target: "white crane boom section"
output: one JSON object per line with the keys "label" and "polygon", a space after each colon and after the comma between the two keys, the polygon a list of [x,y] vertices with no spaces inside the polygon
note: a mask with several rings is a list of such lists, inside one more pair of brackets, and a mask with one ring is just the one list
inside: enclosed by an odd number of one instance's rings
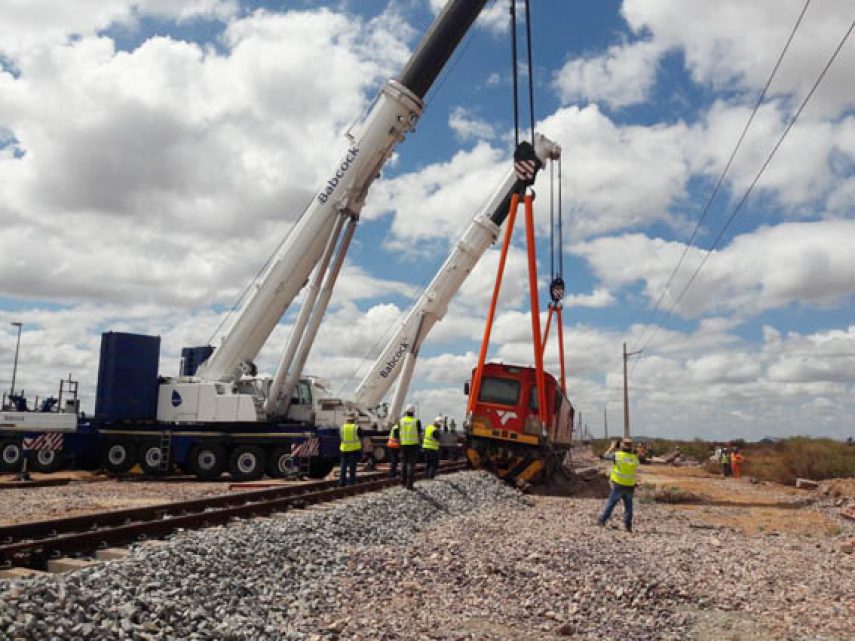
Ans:
{"label": "white crane boom section", "polygon": [[238,379],[246,371],[245,365],[253,361],[289,305],[306,282],[323,252],[338,213],[343,210],[355,216],[361,211],[367,190],[396,146],[413,127],[422,109],[422,101],[398,81],[390,80],[382,90],[377,101],[333,172],[286,238],[265,272],[254,286],[244,306],[219,343],[211,357],[198,368],[197,377],[202,380],[231,381]]}

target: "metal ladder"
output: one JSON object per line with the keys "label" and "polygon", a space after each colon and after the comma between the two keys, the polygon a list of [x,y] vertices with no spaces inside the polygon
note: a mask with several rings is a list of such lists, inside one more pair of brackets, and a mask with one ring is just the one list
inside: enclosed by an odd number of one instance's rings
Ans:
{"label": "metal ladder", "polygon": [[165,473],[169,471],[171,450],[171,432],[165,431],[160,433],[160,449],[162,458],[160,462],[159,469],[161,472]]}

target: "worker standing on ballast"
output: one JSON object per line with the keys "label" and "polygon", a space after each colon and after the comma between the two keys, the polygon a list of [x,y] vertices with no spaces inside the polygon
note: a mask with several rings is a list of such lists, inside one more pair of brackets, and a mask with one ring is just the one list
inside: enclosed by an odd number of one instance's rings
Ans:
{"label": "worker standing on ballast", "polygon": [[439,466],[440,444],[439,437],[444,420],[442,416],[437,416],[432,424],[428,425],[425,429],[422,444],[422,449],[426,465],[426,474],[428,479],[435,478]]}
{"label": "worker standing on ballast", "polygon": [[387,441],[387,452],[389,453],[390,465],[390,478],[397,478],[398,474],[398,469],[400,454],[400,429],[397,423],[391,427]]}
{"label": "worker standing on ballast", "polygon": [[356,412],[349,411],[346,415],[346,421],[340,428],[340,471],[339,486],[354,485],[356,482],[356,468],[362,452],[361,430],[356,421]]}
{"label": "worker standing on ballast", "polygon": [[636,486],[636,470],[639,464],[638,456],[633,452],[633,443],[631,439],[625,437],[620,443],[620,449],[616,451],[619,442],[614,441],[601,458],[612,461],[612,467],[610,475],[611,492],[608,498],[603,512],[597,521],[600,526],[604,526],[609,519],[618,501],[622,499],[624,506],[624,524],[627,532],[632,532],[633,504],[634,490]]}
{"label": "worker standing on ballast", "polygon": [[415,467],[420,448],[421,426],[420,422],[415,416],[415,406],[411,404],[405,408],[405,415],[399,419],[398,423],[401,452],[402,485],[412,491],[415,478]]}

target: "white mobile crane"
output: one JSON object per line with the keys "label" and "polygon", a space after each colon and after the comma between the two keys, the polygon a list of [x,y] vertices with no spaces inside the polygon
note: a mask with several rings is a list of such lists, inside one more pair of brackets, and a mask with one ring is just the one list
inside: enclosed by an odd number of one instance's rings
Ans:
{"label": "white mobile crane", "polygon": [[[424,96],[487,0],[450,0],[444,8],[398,79],[387,82],[363,123],[348,134],[349,143],[341,159],[254,286],[249,297],[209,357],[193,375],[169,379],[159,386],[156,420],[171,423],[210,423],[257,422],[286,416],[295,389],[324,314],[356,226],[368,189],[397,145],[412,130],[422,110]],[[273,379],[258,378],[253,361],[291,302],[308,281],[306,297]]]}
{"label": "white mobile crane", "polygon": [[[409,387],[420,347],[435,323],[442,319],[451,300],[476,264],[498,237],[501,226],[508,215],[511,196],[522,189],[523,185],[512,168],[508,173],[489,202],[473,219],[434,278],[418,299],[358,386],[353,401],[360,408],[373,409],[380,403],[397,379],[397,384],[386,414],[386,423],[396,422]],[[542,166],[549,160],[557,160],[561,152],[560,146],[542,135],[536,134],[533,148]]]}

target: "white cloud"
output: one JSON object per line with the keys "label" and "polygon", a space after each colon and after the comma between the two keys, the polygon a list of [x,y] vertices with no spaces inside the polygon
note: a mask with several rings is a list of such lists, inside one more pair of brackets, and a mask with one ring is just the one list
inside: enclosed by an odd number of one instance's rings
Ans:
{"label": "white cloud", "polygon": [[472,115],[471,111],[463,107],[458,106],[452,112],[449,117],[449,126],[455,133],[456,138],[463,142],[474,140],[490,140],[496,136],[494,128],[487,122]]}
{"label": "white cloud", "polygon": [[[804,4],[801,0],[760,0],[748,3],[737,0],[724,0],[714,3],[686,3],[679,0],[624,0],[622,13],[634,33],[649,32],[651,40],[663,49],[679,48],[684,54],[687,66],[695,81],[718,90],[739,89],[757,92],[762,87]],[[794,94],[800,98],[805,95],[852,20],[852,4],[847,0],[827,0],[810,5],[771,89],[772,94]],[[838,113],[855,102],[846,80],[855,74],[855,50],[849,46],[842,51],[816,99],[815,110],[829,114]]]}
{"label": "white cloud", "polygon": [[[479,24],[495,34],[503,34],[509,30],[509,21],[508,4],[503,0],[496,0],[498,1],[489,2],[481,12],[478,19]],[[438,15],[442,8],[447,4],[447,0],[429,0],[429,6],[434,15]]]}
{"label": "white cloud", "polygon": [[[228,23],[222,38],[225,52],[164,37],[150,38],[132,52],[118,52],[109,38],[92,34],[11,52],[20,75],[0,72],[0,126],[17,140],[18,156],[7,147],[0,156],[0,221],[6,230],[0,239],[0,279],[4,295],[68,301],[91,299],[196,305],[232,301],[312,197],[306,186],[317,184],[346,144],[338,135],[366,105],[372,86],[398,69],[407,52],[401,38],[411,34],[392,13],[359,26],[353,16],[321,10],[276,14],[260,11]],[[117,12],[89,15],[92,30],[116,19]],[[296,154],[311,139],[312,154]],[[315,60],[324,59],[324,74],[317,74]]]}
{"label": "white cloud", "polygon": [[612,305],[616,302],[614,296],[607,289],[599,288],[588,294],[571,294],[565,297],[564,302],[564,306],[568,308],[576,307],[599,308],[607,307]]}
{"label": "white cloud", "polygon": [[[724,310],[744,316],[797,303],[818,306],[833,306],[855,294],[855,254],[852,249],[855,238],[855,220],[830,220],[807,223],[784,223],[737,236],[730,244],[714,251],[675,311],[688,317]],[[625,286],[643,279],[647,297],[654,301],[658,299],[684,248],[680,243],[664,241],[637,234],[597,239],[574,246],[573,251],[585,257],[598,277],[609,287]],[[692,249],[662,302],[661,309],[669,309],[702,258],[701,250]]]}
{"label": "white cloud", "polygon": [[633,43],[611,46],[605,54],[578,59],[569,59],[555,75],[554,83],[560,98],[565,104],[578,101],[605,102],[614,109],[646,101],[655,82],[658,62],[663,52],[661,46],[651,41],[638,41]]}

